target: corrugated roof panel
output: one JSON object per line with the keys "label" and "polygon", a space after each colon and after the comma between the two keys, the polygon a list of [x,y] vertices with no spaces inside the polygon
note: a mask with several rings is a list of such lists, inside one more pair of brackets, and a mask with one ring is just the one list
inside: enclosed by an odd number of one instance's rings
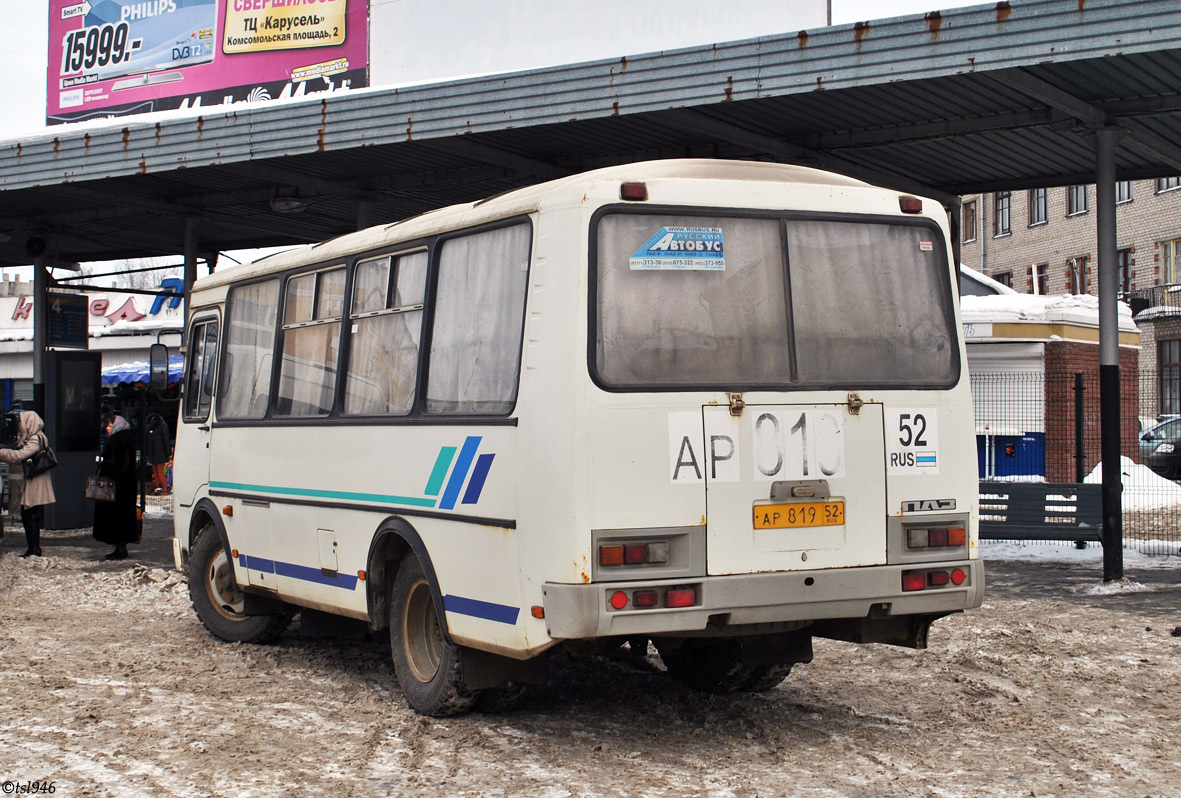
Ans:
{"label": "corrugated roof panel", "polygon": [[[0,265],[21,258],[21,232],[53,236],[60,252],[87,259],[109,250],[175,251],[184,214],[202,215],[202,246],[258,245],[339,233],[356,222],[359,200],[370,204],[375,223],[501,191],[562,172],[637,159],[694,155],[793,160],[883,181],[947,192],[1082,179],[1093,169],[1093,150],[1085,134],[1104,114],[1140,132],[1117,152],[1117,169],[1141,176],[1181,171],[1181,27],[1181,5],[1174,0],[1016,0],[1009,6],[992,5],[701,47],[400,89],[373,89],[253,106],[224,107],[52,129],[46,134],[0,145],[0,227],[13,242],[0,244]],[[277,214],[268,205],[274,196],[294,196],[313,203],[315,214]],[[125,226],[139,213],[166,220],[160,231]],[[120,236],[117,244],[104,242],[104,224]]]}

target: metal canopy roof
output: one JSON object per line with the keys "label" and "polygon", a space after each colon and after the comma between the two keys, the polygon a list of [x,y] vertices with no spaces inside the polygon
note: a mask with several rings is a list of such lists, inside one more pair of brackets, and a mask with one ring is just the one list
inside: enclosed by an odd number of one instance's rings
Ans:
{"label": "metal canopy roof", "polygon": [[30,263],[25,244],[33,237],[45,240],[50,261],[88,261],[182,253],[187,218],[196,218],[199,252],[318,241],[356,229],[359,220],[377,224],[594,167],[646,159],[690,156],[764,159],[819,167],[946,200],[963,193],[1094,182],[1095,158],[1090,132],[1108,126],[1127,131],[1116,153],[1118,179],[1181,175],[1181,5],[1175,0],[1017,0],[990,5],[589,63],[403,88],[368,89],[303,100],[211,108],[61,127],[0,145],[0,267]]}

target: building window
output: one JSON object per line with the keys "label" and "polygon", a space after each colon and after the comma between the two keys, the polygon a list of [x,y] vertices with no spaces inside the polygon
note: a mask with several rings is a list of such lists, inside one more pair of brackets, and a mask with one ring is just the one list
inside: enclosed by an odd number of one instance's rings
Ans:
{"label": "building window", "polygon": [[1088,185],[1072,185],[1067,188],[1067,216],[1086,213],[1088,210]]}
{"label": "building window", "polygon": [[1119,271],[1120,291],[1126,293],[1131,290],[1132,258],[1132,248],[1118,250],[1117,255],[1117,260]]}
{"label": "building window", "polygon": [[1005,191],[995,193],[995,221],[994,236],[1000,236],[1011,234],[1011,192]]}
{"label": "building window", "polygon": [[1006,271],[995,274],[994,278],[1003,285],[1008,287],[1012,287],[1012,271]]}
{"label": "building window", "polygon": [[961,216],[962,226],[962,241],[967,242],[976,240],[977,236],[977,206],[975,201],[963,203]]}
{"label": "building window", "polygon": [[1181,177],[1172,177],[1170,178],[1161,178],[1156,180],[1156,189],[1157,193],[1160,193],[1174,189],[1181,188]]}
{"label": "building window", "polygon": [[1158,343],[1160,383],[1160,413],[1165,414],[1172,414],[1181,413],[1181,340],[1166,340]]}
{"label": "building window", "polygon": [[1131,202],[1133,198],[1132,191],[1132,181],[1117,181],[1115,185],[1115,196],[1117,204]]}
{"label": "building window", "polygon": [[1044,296],[1049,294],[1049,263],[1045,263],[1035,265],[1034,270],[1034,281],[1033,285],[1035,294]]}
{"label": "building window", "polygon": [[1028,199],[1029,205],[1029,226],[1033,226],[1047,223],[1048,219],[1048,190],[1044,188],[1034,189],[1029,191]]}
{"label": "building window", "polygon": [[1086,256],[1078,256],[1068,259],[1067,264],[1067,275],[1070,293],[1077,295],[1088,294],[1088,284],[1086,270]]}
{"label": "building window", "polygon": [[1181,282],[1181,244],[1181,239],[1160,242],[1159,246],[1161,267],[1162,285],[1173,285]]}

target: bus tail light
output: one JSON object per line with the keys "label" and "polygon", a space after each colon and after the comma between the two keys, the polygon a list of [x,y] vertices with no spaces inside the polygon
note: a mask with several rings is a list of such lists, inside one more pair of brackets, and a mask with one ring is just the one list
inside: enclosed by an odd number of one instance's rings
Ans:
{"label": "bus tail light", "polygon": [[967,541],[966,529],[962,527],[934,527],[930,528],[907,528],[907,548],[914,549],[963,547]]}
{"label": "bus tail light", "polygon": [[599,564],[605,566],[624,565],[624,545],[605,545],[599,547]]}
{"label": "bus tail light", "polygon": [[696,592],[694,588],[690,587],[669,589],[665,595],[665,603],[667,607],[673,608],[694,606],[696,603]]}
{"label": "bus tail light", "polygon": [[925,589],[927,585],[927,579],[926,574],[919,572],[906,572],[902,574],[902,588],[903,592],[917,591]]}
{"label": "bus tail light", "polygon": [[922,213],[923,204],[921,199],[911,196],[899,196],[899,203],[900,209],[903,213],[914,214]]}
{"label": "bus tail light", "polygon": [[967,574],[962,568],[955,568],[950,571],[940,570],[902,572],[902,592],[910,592],[924,590],[928,588],[943,588],[952,585],[958,587],[963,585],[967,580]]}
{"label": "bus tail light", "polygon": [[664,564],[669,563],[669,541],[657,541],[648,543],[628,544],[609,544],[599,546],[599,565],[604,566]]}
{"label": "bus tail light", "polygon": [[635,592],[632,597],[632,602],[635,607],[654,607],[658,605],[659,601],[659,596],[656,590],[644,590]]}

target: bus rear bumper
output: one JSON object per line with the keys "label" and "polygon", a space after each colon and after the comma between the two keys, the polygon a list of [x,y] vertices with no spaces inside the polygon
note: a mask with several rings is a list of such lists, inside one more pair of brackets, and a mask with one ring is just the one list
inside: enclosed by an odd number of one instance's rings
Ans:
{"label": "bus rear bumper", "polygon": [[[690,634],[710,628],[713,634],[730,627],[734,634],[743,634],[741,627],[759,624],[916,615],[939,615],[977,607],[983,602],[984,570],[981,559],[922,564],[892,565],[811,571],[800,571],[701,577],[675,583],[658,580],[585,584],[546,583],[543,588],[545,619],[549,636],[555,639],[584,639],[623,635]],[[904,573],[913,576],[916,572],[952,574],[957,569],[965,576],[962,584],[946,583],[908,591],[902,589]],[[694,606],[670,608],[663,605],[667,589],[690,587],[696,590]],[[636,591],[657,591],[661,607],[634,608],[631,598]],[[612,605],[621,603],[620,592],[628,599],[619,610]]]}

